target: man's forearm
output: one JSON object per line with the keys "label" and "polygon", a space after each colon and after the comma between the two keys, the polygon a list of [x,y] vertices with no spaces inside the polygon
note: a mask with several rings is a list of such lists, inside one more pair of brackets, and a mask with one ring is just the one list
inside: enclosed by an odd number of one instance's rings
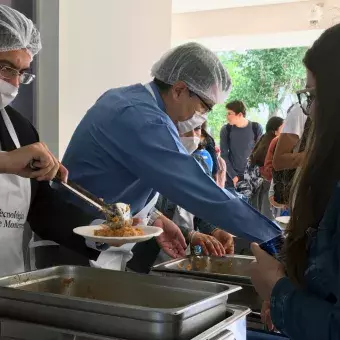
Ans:
{"label": "man's forearm", "polygon": [[8,164],[7,164],[10,160],[9,161],[8,153],[6,152],[0,152],[0,173],[7,173]]}

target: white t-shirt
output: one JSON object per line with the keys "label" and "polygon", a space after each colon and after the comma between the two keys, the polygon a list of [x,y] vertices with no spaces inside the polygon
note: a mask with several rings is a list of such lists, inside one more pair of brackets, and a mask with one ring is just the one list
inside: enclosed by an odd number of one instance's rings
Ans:
{"label": "white t-shirt", "polygon": [[282,132],[283,133],[296,135],[301,139],[304,130],[304,126],[306,122],[307,118],[307,117],[303,112],[300,106],[301,105],[296,104],[290,111],[284,123],[284,126]]}

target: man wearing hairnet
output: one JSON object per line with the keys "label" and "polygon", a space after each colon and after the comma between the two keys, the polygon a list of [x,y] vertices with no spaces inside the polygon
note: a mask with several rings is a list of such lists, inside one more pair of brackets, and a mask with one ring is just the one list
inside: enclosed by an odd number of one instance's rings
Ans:
{"label": "man wearing hairnet", "polygon": [[[74,133],[64,157],[63,162],[70,172],[70,178],[107,202],[122,202],[130,204],[132,212],[139,213],[155,196],[157,192],[197,216],[218,226],[234,235],[253,241],[262,242],[277,236],[280,232],[277,227],[243,201],[217,186],[204,172],[199,164],[187,152],[180,140],[178,131],[185,133],[202,124],[215,104],[224,102],[231,88],[231,81],[227,72],[215,54],[208,49],[196,43],[189,43],[170,50],[153,67],[151,73],[155,80],[146,85],[138,84],[127,87],[112,89],[103,94],[86,114]],[[151,223],[163,227],[164,233],[157,239],[160,245],[172,258],[183,254],[183,241],[177,226],[151,209]],[[69,200],[82,204],[77,198],[68,196]],[[91,209],[83,204],[83,209]]]}
{"label": "man wearing hairnet", "polygon": [[[26,221],[30,223],[32,229],[42,237],[55,240],[88,257],[95,259],[100,255],[98,251],[87,248],[82,238],[75,236],[71,231],[81,219],[86,225],[93,219],[91,215],[83,213],[78,207],[65,203],[57,192],[50,187],[48,182],[44,181],[52,179],[59,169],[65,180],[68,172],[38,139],[38,134],[32,125],[9,105],[15,99],[21,84],[28,84],[33,81],[34,75],[29,73],[30,65],[35,54],[39,52],[41,45],[39,33],[31,21],[20,13],[4,5],[0,5],[0,151],[0,276],[16,273],[24,271],[23,232]],[[34,171],[28,166],[31,162],[41,170]],[[72,217],[77,215],[77,221]]]}

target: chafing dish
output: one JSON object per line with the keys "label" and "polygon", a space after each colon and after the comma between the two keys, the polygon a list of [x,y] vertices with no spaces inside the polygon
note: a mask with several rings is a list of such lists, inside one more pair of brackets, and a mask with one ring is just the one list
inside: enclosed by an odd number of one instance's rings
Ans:
{"label": "chafing dish", "polygon": [[252,284],[248,273],[250,263],[255,259],[253,256],[233,255],[227,255],[223,257],[195,256],[188,256],[182,259],[173,260],[157,265],[152,268],[153,273],[165,276],[189,278],[199,280],[208,280],[213,282],[233,284],[241,286],[242,290],[236,292],[230,296],[228,302],[239,305],[245,305],[258,312],[261,309],[262,301],[256,292]]}
{"label": "chafing dish", "polygon": [[236,286],[202,281],[160,277],[93,268],[66,266],[51,268],[7,277],[0,279],[0,316],[74,330],[107,336],[112,336],[130,340],[139,339],[179,339],[190,339],[210,327],[223,320],[227,315],[232,316],[232,312],[226,304],[229,295],[241,288]]}
{"label": "chafing dish", "polygon": [[[33,340],[117,340],[129,340],[128,338],[122,339],[101,336],[94,334],[85,333],[62,328],[58,328],[39,324],[7,319],[2,319],[0,322],[0,339]],[[246,317],[250,310],[246,308],[238,306],[228,306],[227,318],[212,327],[205,330],[200,334],[190,340],[205,340],[209,339],[220,340],[238,340],[246,337],[246,330],[245,323]],[[145,340],[142,337],[138,340]]]}

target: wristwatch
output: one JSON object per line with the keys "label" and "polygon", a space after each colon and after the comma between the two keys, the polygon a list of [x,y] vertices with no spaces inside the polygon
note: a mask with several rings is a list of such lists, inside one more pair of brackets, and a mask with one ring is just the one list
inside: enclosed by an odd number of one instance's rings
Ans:
{"label": "wristwatch", "polygon": [[161,212],[155,208],[153,208],[150,212],[149,217],[148,226],[153,226],[154,222],[160,217],[164,215]]}

